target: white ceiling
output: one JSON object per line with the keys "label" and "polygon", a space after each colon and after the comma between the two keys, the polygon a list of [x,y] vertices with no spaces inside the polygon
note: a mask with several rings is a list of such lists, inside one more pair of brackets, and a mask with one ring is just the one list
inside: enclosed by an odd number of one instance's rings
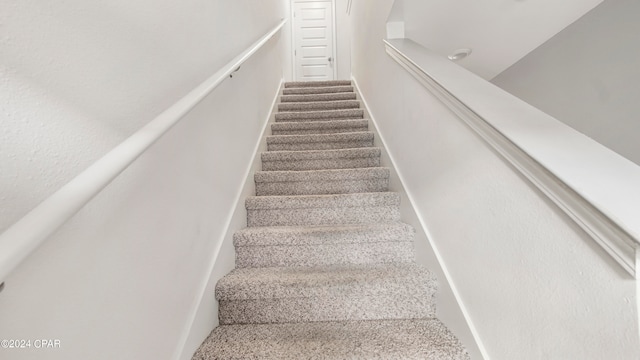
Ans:
{"label": "white ceiling", "polygon": [[392,14],[394,22],[401,16],[405,22],[405,36],[445,56],[461,48],[471,48],[473,52],[469,57],[458,62],[463,66],[486,79],[491,79],[503,71],[603,1],[604,0],[396,0]]}

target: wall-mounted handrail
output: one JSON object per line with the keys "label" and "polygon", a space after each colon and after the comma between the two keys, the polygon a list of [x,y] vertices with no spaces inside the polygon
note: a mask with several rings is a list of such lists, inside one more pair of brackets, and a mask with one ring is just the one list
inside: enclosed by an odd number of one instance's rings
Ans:
{"label": "wall-mounted handrail", "polygon": [[483,139],[528,179],[583,229],[632,276],[636,276],[636,253],[640,254],[640,167],[559,121],[452,62],[409,39],[384,40],[387,53],[439,99]]}
{"label": "wall-mounted handrail", "polygon": [[51,235],[72,217],[127,168],[152,145],[166,133],[209,94],[241,66],[247,60],[260,49],[277,33],[282,29],[287,20],[283,19],[263,36],[222,68],[177,102],[109,152],[41,203],[0,235],[0,282],[4,281],[9,274]]}

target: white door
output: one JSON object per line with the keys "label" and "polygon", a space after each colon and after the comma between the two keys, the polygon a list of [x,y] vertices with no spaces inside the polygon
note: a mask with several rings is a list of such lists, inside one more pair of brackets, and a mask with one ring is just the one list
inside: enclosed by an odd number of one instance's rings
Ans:
{"label": "white door", "polygon": [[333,2],[329,1],[309,1],[299,2],[295,1],[294,6],[294,64],[296,81],[309,81],[334,80],[335,72]]}

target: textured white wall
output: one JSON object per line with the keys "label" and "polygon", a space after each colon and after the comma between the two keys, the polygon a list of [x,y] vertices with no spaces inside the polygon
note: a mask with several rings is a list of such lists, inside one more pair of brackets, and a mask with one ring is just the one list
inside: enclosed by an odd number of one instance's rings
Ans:
{"label": "textured white wall", "polygon": [[[7,287],[0,296],[0,339],[61,339],[62,350],[0,350],[0,359],[172,359],[178,356],[193,313],[198,309],[200,292],[207,283],[212,262],[218,256],[223,267],[233,266],[233,250],[222,243],[249,165],[281,79],[285,52],[277,36],[241,68],[232,80],[227,81],[62,228],[6,280]],[[110,149],[177,100],[287,16],[287,1],[120,1],[68,1],[61,3],[2,0],[0,6],[0,149],[0,232]],[[215,319],[206,320],[199,333],[213,326]]]}
{"label": "textured white wall", "polygon": [[638,138],[640,123],[637,119],[640,108],[638,101],[640,97],[640,68],[638,64],[640,60],[640,23],[637,18],[640,13],[640,2],[633,0],[607,0],[493,79],[492,82],[640,165],[640,142]]}
{"label": "textured white wall", "polygon": [[[286,5],[282,0],[260,1],[220,1],[189,0],[178,3],[169,0],[113,1],[109,2],[74,0],[54,4],[33,0],[1,0],[0,23],[0,85],[2,130],[0,134],[0,160],[5,170],[0,175],[0,182],[3,200],[12,205],[0,207],[0,229],[4,229],[53,191],[186,93],[244,49],[277,23],[280,18],[288,16],[283,9]],[[25,169],[25,161],[29,162],[29,170]]]}
{"label": "textured white wall", "polygon": [[436,251],[440,254],[489,358],[494,359],[637,359],[640,354],[635,283],[564,214],[499,157],[454,115],[385,53],[382,40],[392,1],[380,1],[376,7],[369,7],[366,0],[354,0],[352,70],[386,140],[390,155],[394,158],[407,192],[412,196]]}
{"label": "textured white wall", "polygon": [[351,48],[350,39],[351,41],[350,17],[347,13],[348,4],[348,0],[336,0],[336,28],[337,34],[336,57],[336,62],[338,74],[337,79],[343,80],[347,80],[351,79]]}

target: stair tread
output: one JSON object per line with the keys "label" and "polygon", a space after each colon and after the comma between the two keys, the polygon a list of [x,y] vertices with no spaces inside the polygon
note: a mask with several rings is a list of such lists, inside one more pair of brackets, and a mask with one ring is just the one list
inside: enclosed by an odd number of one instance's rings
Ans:
{"label": "stair tread", "polygon": [[316,87],[339,86],[347,86],[351,85],[351,80],[330,80],[326,81],[313,81],[291,82],[285,82],[284,87],[287,88],[310,87]]}
{"label": "stair tread", "polygon": [[429,297],[435,294],[438,286],[435,276],[428,270],[419,264],[376,264],[339,266],[244,268],[235,269],[219,280],[216,286],[216,299],[228,301],[239,300],[347,296],[365,297],[370,296],[394,296],[413,295]]}
{"label": "stair tread", "polygon": [[437,319],[415,319],[413,320],[380,320],[270,324],[226,325],[216,328],[194,355],[193,360],[232,360],[249,359],[282,360],[316,359],[320,360],[365,359],[466,360],[471,359],[460,342],[442,322]]}
{"label": "stair tread", "polygon": [[246,228],[235,232],[233,237],[235,246],[258,246],[281,245],[303,245],[326,244],[359,243],[376,242],[382,240],[392,242],[412,241],[415,231],[412,226],[401,222],[389,222],[391,223],[327,226],[291,226]]}
{"label": "stair tread", "polygon": [[389,178],[390,174],[390,169],[385,167],[372,167],[368,168],[338,169],[317,170],[295,171],[257,171],[254,176],[255,183],[270,182],[288,182],[311,181],[329,181],[352,180],[357,180],[385,178]]}
{"label": "stair tread", "polygon": [[[337,104],[355,104],[360,105],[360,101],[355,99],[347,99],[345,100],[341,100],[321,101],[317,101],[295,102],[281,102],[277,105],[296,107],[297,106],[311,106],[309,105],[327,106]],[[312,96],[312,95],[305,95],[308,96]],[[318,95],[313,95],[314,96]]]}
{"label": "stair tread", "polygon": [[369,148],[342,149],[322,150],[287,151],[268,151],[261,154],[262,161],[277,161],[300,160],[323,159],[346,158],[377,157],[379,157],[381,153],[381,149],[375,147]]}
{"label": "stair tread", "polygon": [[275,135],[267,136],[266,140],[267,144],[282,144],[322,142],[326,143],[335,142],[362,141],[371,141],[374,137],[374,133],[369,131],[364,132],[354,132],[330,134],[317,134],[295,135]]}
{"label": "stair tread", "polygon": [[273,135],[298,135],[321,134],[331,134],[368,131],[369,129],[369,119],[343,119],[333,120],[329,119],[327,120],[305,121],[295,121],[275,122],[271,124],[271,130]]}
{"label": "stair tread", "polygon": [[357,95],[353,92],[344,92],[340,93],[314,94],[288,95],[283,95],[281,98],[281,103],[313,102],[325,101],[348,100],[357,100]]}
{"label": "stair tread", "polygon": [[244,204],[248,210],[266,209],[270,210],[281,209],[297,209],[320,208],[351,207],[399,206],[400,200],[400,194],[393,192],[377,192],[373,193],[336,194],[320,195],[291,195],[269,196],[248,196]]}
{"label": "stair tread", "polygon": [[322,94],[347,93],[354,93],[354,88],[350,85],[345,86],[338,86],[316,87],[307,87],[291,88],[287,88],[283,89],[283,95],[299,95]]}

